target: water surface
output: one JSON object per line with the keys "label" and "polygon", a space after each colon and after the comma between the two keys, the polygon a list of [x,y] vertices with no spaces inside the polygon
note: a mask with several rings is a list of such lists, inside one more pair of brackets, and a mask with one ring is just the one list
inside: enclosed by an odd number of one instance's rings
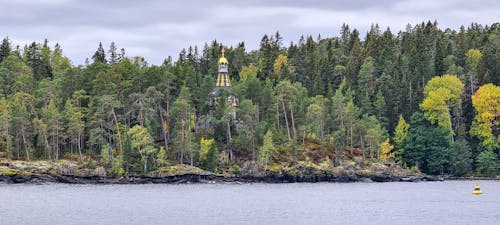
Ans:
{"label": "water surface", "polygon": [[190,224],[272,224],[276,225],[295,224],[437,224],[500,224],[500,181],[480,181],[481,188],[485,194],[476,197],[471,194],[473,187],[473,181],[446,181],[444,182],[397,183],[307,183],[285,184],[184,184],[180,185],[164,184],[136,185],[70,185],[60,184],[38,185],[14,185],[0,184],[0,224],[12,225],[50,224],[79,225],[93,224],[97,225],[122,224],[173,224],[177,225]]}

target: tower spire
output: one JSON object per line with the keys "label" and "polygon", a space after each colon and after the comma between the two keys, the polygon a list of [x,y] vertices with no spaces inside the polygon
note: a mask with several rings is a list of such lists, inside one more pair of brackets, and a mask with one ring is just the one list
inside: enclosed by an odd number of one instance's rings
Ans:
{"label": "tower spire", "polygon": [[229,76],[228,71],[228,61],[225,57],[224,55],[225,51],[224,48],[222,48],[221,53],[222,53],[221,57],[218,62],[218,74],[216,83],[216,87],[222,87],[227,89],[231,89],[231,85]]}

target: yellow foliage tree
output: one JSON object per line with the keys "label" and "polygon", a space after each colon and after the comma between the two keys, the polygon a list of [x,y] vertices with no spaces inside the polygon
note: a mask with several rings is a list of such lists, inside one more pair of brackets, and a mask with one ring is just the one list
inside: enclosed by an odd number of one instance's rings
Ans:
{"label": "yellow foliage tree", "polygon": [[243,66],[240,73],[239,74],[240,80],[244,81],[251,77],[252,77],[256,78],[257,76],[258,68],[253,65],[255,64],[251,64],[248,66]]}
{"label": "yellow foliage tree", "polygon": [[473,71],[476,70],[478,64],[482,56],[482,52],[481,54],[480,50],[474,49],[470,49],[466,54],[466,62],[469,67],[469,70]]}
{"label": "yellow foliage tree", "polygon": [[455,107],[460,107],[461,103],[461,96],[464,86],[462,82],[454,75],[446,74],[446,75],[434,77],[426,84],[424,91],[424,100],[420,106],[424,112],[424,116],[433,124],[438,124],[438,126],[449,129],[451,134],[454,134],[451,121],[451,110]]}
{"label": "yellow foliage tree", "polygon": [[470,132],[472,136],[476,136],[482,140],[481,145],[486,148],[492,150],[499,147],[500,145],[498,136],[498,132],[494,132],[494,129],[499,129],[500,123],[500,87],[489,83],[491,84],[482,85],[472,97],[472,103],[477,113],[472,124]]}
{"label": "yellow foliage tree", "polygon": [[274,63],[273,69],[274,69],[273,78],[274,80],[287,79],[291,80],[290,79],[293,74],[295,70],[294,66],[289,64],[287,56],[280,54],[277,58]]}
{"label": "yellow foliage tree", "polygon": [[199,156],[200,166],[204,169],[211,170],[213,171],[218,165],[218,155],[219,155],[215,140],[213,138],[211,139],[206,139],[202,138],[200,141],[200,147]]}
{"label": "yellow foliage tree", "polygon": [[393,159],[394,159],[395,155],[392,151],[394,148],[394,146],[390,144],[389,139],[388,137],[384,142],[381,143],[379,148],[380,148],[379,160],[385,161],[389,161]]}

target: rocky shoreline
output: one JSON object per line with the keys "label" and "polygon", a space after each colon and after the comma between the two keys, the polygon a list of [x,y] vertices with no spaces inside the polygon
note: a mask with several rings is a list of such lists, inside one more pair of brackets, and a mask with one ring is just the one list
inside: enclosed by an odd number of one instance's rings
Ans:
{"label": "rocky shoreline", "polygon": [[26,176],[16,175],[10,176],[0,175],[0,183],[7,183],[11,184],[20,183],[40,184],[49,183],[82,184],[153,184],[157,183],[168,184],[199,183],[305,183],[328,182],[409,182],[432,181],[442,181],[442,178],[427,176],[399,177],[368,177],[360,176],[342,177],[326,176],[304,177],[277,176],[255,177],[228,177],[216,175],[186,174],[159,178],[157,177],[142,176],[111,178],[113,177],[81,176],[72,176],[62,175],[58,176],[52,175],[30,175]]}
{"label": "rocky shoreline", "polygon": [[336,167],[321,168],[317,166],[300,163],[291,167],[281,167],[268,171],[234,174],[218,174],[203,170],[199,168],[187,165],[174,165],[143,175],[114,176],[107,174],[105,169],[101,167],[90,169],[81,167],[75,162],[70,161],[48,162],[44,161],[30,162],[18,161],[0,165],[0,183],[29,183],[34,184],[55,183],[78,184],[138,184],[161,183],[173,184],[190,183],[289,183],[306,182],[310,183],[321,182],[408,182],[431,181],[443,181],[442,177],[429,176],[421,173],[402,169],[396,166],[389,166],[378,163],[374,163],[367,167],[362,168],[353,164]]}

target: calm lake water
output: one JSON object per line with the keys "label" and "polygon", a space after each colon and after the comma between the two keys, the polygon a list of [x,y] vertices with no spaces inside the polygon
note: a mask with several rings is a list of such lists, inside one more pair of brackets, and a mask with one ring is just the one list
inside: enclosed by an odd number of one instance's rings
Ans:
{"label": "calm lake water", "polygon": [[67,225],[93,224],[97,225],[126,224],[171,224],[175,225],[190,224],[201,224],[205,225],[218,224],[271,224],[275,225],[296,224],[470,224],[478,225],[491,224],[500,224],[500,181],[480,181],[481,188],[485,194],[476,197],[471,194],[473,187],[473,181],[448,181],[444,182],[400,183],[329,183],[299,184],[190,184],[174,185],[162,184],[140,185],[69,185],[59,184],[37,185],[14,185],[0,184],[0,225],[62,224]]}

